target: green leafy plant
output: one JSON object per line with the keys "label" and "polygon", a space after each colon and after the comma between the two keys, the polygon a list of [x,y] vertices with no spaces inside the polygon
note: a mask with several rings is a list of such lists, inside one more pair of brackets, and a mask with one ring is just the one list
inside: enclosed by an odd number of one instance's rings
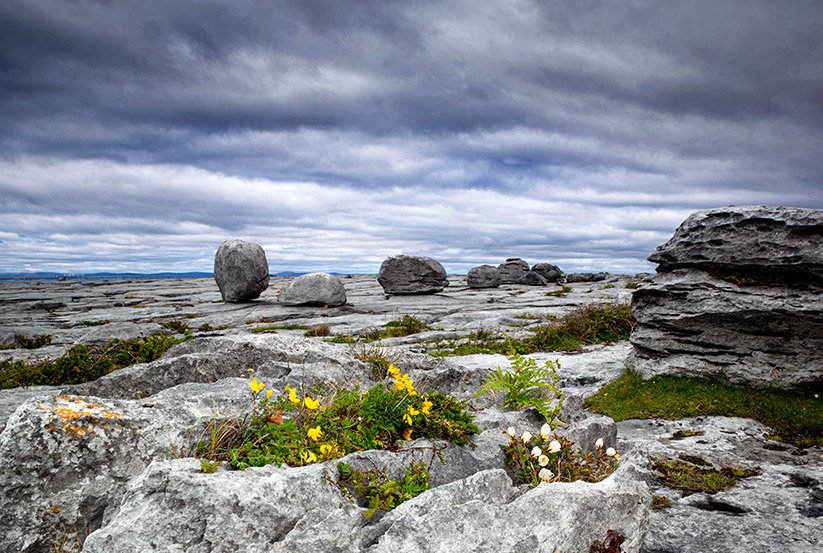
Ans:
{"label": "green leafy plant", "polygon": [[559,379],[556,371],[559,366],[559,362],[547,360],[542,366],[538,366],[535,360],[513,352],[508,359],[512,370],[506,370],[500,367],[490,373],[477,393],[476,398],[488,393],[494,398],[497,393],[504,393],[503,405],[517,409],[523,409],[533,407],[540,413],[553,428],[557,426],[557,421],[565,395],[557,386]]}
{"label": "green leafy plant", "polygon": [[500,446],[504,453],[506,464],[513,473],[517,482],[534,487],[543,482],[571,482],[577,480],[583,480],[587,482],[597,482],[607,477],[616,469],[619,456],[613,448],[604,449],[600,440],[595,451],[583,451],[572,447],[574,442],[552,433],[551,427],[548,423],[543,425],[539,433],[533,434],[527,431],[519,435],[513,427],[508,429],[509,443]]}
{"label": "green leafy plant", "polygon": [[176,333],[186,335],[191,335],[192,333],[191,329],[188,324],[184,322],[176,320],[172,320],[162,323],[161,322],[161,326]]}
{"label": "green leafy plant", "polygon": [[369,520],[379,513],[390,511],[405,501],[413,498],[430,488],[429,468],[422,461],[406,468],[404,476],[400,479],[394,480],[389,477],[385,469],[381,470],[376,467],[364,471],[353,468],[349,463],[338,463],[337,468],[340,476],[339,485],[346,495],[353,501],[357,501],[368,508],[363,517]]}
{"label": "green leafy plant", "polygon": [[198,455],[215,460],[228,460],[232,467],[240,469],[274,463],[300,466],[323,460],[338,458],[351,452],[372,449],[395,449],[400,442],[417,437],[446,440],[464,446],[478,430],[464,404],[441,392],[418,393],[409,375],[391,365],[387,371],[391,379],[364,392],[357,389],[327,389],[325,394],[298,393],[297,388],[288,386],[278,397],[255,378],[250,384],[254,408],[248,418],[236,422],[235,427],[243,429],[238,438],[216,447],[204,442],[198,449]]}

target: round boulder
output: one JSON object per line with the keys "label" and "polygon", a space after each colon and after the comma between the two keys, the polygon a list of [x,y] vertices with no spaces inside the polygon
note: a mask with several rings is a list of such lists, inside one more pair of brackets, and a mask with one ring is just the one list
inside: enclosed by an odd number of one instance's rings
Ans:
{"label": "round boulder", "polygon": [[528,263],[522,259],[518,258],[508,258],[504,263],[499,265],[498,268],[501,278],[501,282],[504,284],[516,284],[520,283],[522,279],[530,270]]}
{"label": "round boulder", "polygon": [[557,282],[563,275],[562,271],[557,266],[547,263],[537,263],[532,267],[532,271],[539,274],[548,282]]}
{"label": "round boulder", "polygon": [[262,292],[267,289],[269,281],[269,269],[264,250],[260,245],[237,239],[224,241],[219,247],[215,255],[214,272],[214,277],[220,290],[223,301],[236,303],[249,301],[259,297]]}
{"label": "round boulder", "polygon": [[501,283],[500,273],[496,266],[489,265],[483,265],[471,268],[467,274],[467,285],[471,288],[492,288],[499,287]]}
{"label": "round boulder", "polygon": [[546,279],[538,273],[533,271],[528,271],[522,278],[520,282],[522,284],[533,286],[545,286],[547,283]]}
{"label": "round boulder", "polygon": [[427,257],[399,255],[388,258],[382,264],[377,279],[387,294],[407,295],[416,294],[432,294],[442,291],[448,284],[446,271],[439,262]]}
{"label": "round boulder", "polygon": [[344,305],[347,299],[343,283],[338,277],[325,273],[311,273],[294,278],[280,293],[278,302],[288,305],[314,305],[334,307]]}

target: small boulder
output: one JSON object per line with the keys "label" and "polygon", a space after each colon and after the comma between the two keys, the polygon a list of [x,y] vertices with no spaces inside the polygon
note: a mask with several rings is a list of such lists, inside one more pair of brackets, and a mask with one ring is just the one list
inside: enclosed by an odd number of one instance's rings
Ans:
{"label": "small boulder", "polygon": [[482,265],[471,269],[470,269],[467,275],[467,285],[471,288],[492,288],[499,287],[501,283],[501,277],[498,268],[491,265]]}
{"label": "small boulder", "polygon": [[347,299],[345,289],[342,282],[338,277],[325,273],[313,273],[296,277],[280,292],[278,302],[288,305],[314,305],[334,307],[345,305]]}
{"label": "small boulder", "polygon": [[377,279],[387,294],[407,295],[418,294],[433,294],[441,291],[448,286],[447,273],[440,263],[428,257],[399,255],[388,258],[382,264]]}
{"label": "small boulder", "polygon": [[269,269],[264,250],[260,245],[237,239],[222,242],[215,255],[214,272],[214,277],[220,290],[223,301],[234,303],[244,302],[258,298],[263,291],[267,289],[269,281]]}
{"label": "small boulder", "polygon": [[528,263],[522,259],[518,258],[508,258],[505,263],[499,265],[498,268],[501,278],[501,282],[504,284],[517,284],[521,282],[521,280],[530,270]]}
{"label": "small boulder", "polygon": [[547,283],[546,279],[541,275],[534,271],[530,271],[524,275],[520,281],[521,285],[522,284],[533,286],[545,286]]}
{"label": "small boulder", "polygon": [[547,263],[537,263],[532,267],[531,271],[539,274],[548,282],[557,282],[563,275],[562,271],[557,266]]}
{"label": "small boulder", "polygon": [[565,278],[567,283],[594,282],[598,282],[606,280],[609,276],[609,272],[602,272],[598,273],[577,273],[567,274]]}

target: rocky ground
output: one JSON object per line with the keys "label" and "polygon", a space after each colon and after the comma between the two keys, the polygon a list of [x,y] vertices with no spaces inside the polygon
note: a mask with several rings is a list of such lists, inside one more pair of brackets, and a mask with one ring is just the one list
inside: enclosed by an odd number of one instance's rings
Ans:
{"label": "rocky ground", "polygon": [[[73,532],[81,529],[86,551],[224,551],[285,551],[311,547],[319,551],[475,551],[578,550],[617,523],[628,536],[623,550],[651,553],[748,551],[817,552],[823,545],[823,455],[819,448],[800,449],[766,440],[762,426],[750,420],[708,417],[678,421],[626,421],[617,424],[617,449],[623,454],[619,471],[598,486],[553,484],[525,492],[510,485],[498,447],[505,427],[535,425],[529,414],[506,411],[490,400],[473,397],[488,370],[507,363],[502,355],[433,358],[426,354],[445,342],[462,339],[478,329],[524,335],[543,318],[591,303],[630,301],[629,277],[615,277],[596,283],[574,283],[567,295],[546,296],[561,288],[511,285],[479,290],[466,288],[465,277],[450,277],[450,286],[435,296],[386,296],[374,277],[344,278],[348,304],[333,308],[284,306],[275,300],[289,279],[275,278],[259,300],[246,304],[224,304],[213,280],[0,283],[0,344],[14,342],[16,335],[51,336],[51,344],[37,349],[2,349],[0,357],[33,360],[59,358],[71,345],[169,332],[162,323],[185,321],[197,338],[176,346],[157,362],[123,369],[92,383],[72,387],[0,390],[0,453],[6,461],[0,484],[4,490],[1,551],[48,551],[62,531],[69,538],[57,548],[70,551]],[[329,325],[332,335],[357,336],[409,314],[430,324],[423,333],[379,342],[421,386],[442,389],[472,403],[481,432],[475,448],[452,448],[446,453],[447,464],[433,468],[433,488],[372,524],[362,523],[362,509],[343,500],[333,488],[323,487],[328,463],[293,469],[267,468],[202,475],[188,451],[212,417],[239,415],[249,410],[247,379],[252,373],[276,388],[298,380],[372,384],[367,366],[352,357],[352,346],[303,337],[303,329],[252,334],[252,329],[269,325]],[[560,359],[561,388],[573,399],[588,396],[621,373],[632,348],[626,342],[570,354],[536,353],[537,360]],[[724,493],[685,495],[657,484],[647,462],[650,457],[683,458],[717,467],[732,465],[758,470]],[[107,419],[111,425],[86,441],[42,431],[60,421],[54,415],[77,408],[78,403],[99,422]],[[399,467],[408,456],[428,456],[436,445],[419,440],[399,453],[379,452],[358,460]],[[582,439],[610,431],[601,419],[579,413],[569,432]],[[651,494],[670,498],[671,508],[648,511]],[[557,528],[587,528],[575,541]],[[299,502],[271,501],[286,494]],[[569,399],[570,414],[580,400]]]}

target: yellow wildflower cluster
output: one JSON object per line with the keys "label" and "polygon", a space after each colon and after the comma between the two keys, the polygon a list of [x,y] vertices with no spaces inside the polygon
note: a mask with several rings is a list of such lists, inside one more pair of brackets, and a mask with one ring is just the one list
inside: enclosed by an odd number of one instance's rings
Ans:
{"label": "yellow wildflower cluster", "polygon": [[391,363],[388,368],[388,374],[392,376],[394,384],[398,391],[406,391],[409,395],[413,396],[417,393],[414,388],[412,379],[409,377],[408,373],[401,374],[400,370]]}

